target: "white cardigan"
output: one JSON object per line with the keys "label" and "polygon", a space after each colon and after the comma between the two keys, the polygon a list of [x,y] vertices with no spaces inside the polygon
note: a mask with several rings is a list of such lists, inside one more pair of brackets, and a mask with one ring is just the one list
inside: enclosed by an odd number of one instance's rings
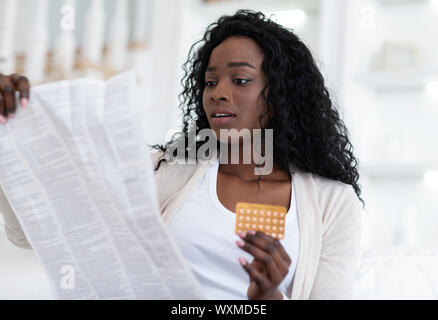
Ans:
{"label": "white cardigan", "polygon": [[[293,283],[286,294],[292,299],[352,299],[355,273],[358,261],[361,233],[362,207],[351,185],[321,177],[292,168],[291,172],[296,190],[296,196],[300,234],[300,244],[298,261]],[[162,162],[160,168],[155,174],[157,189],[162,216],[165,222],[169,223],[205,173],[209,164],[178,164],[170,165]],[[0,189],[0,211],[4,216],[6,233],[11,242],[22,248],[31,248],[3,192]],[[153,154],[154,164],[161,154]]]}

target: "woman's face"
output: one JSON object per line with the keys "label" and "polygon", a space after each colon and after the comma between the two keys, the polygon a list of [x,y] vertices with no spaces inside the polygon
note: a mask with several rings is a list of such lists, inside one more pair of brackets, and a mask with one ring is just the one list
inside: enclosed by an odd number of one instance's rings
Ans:
{"label": "woman's face", "polygon": [[205,76],[205,88],[203,94],[203,106],[211,128],[215,131],[218,137],[221,129],[260,129],[259,116],[267,111],[267,106],[261,95],[262,90],[266,84],[266,80],[261,68],[263,57],[263,53],[259,46],[251,38],[239,36],[233,36],[226,39],[213,50],[211,54]]}

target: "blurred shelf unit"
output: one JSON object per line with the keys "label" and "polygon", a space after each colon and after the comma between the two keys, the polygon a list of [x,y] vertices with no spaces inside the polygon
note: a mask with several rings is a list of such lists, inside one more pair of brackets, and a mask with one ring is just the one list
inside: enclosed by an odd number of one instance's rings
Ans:
{"label": "blurred shelf unit", "polygon": [[[374,3],[378,4],[377,10],[381,11],[381,20],[388,20],[388,30],[382,31],[381,42],[377,50],[369,53],[370,61],[366,71],[363,71],[355,76],[355,79],[364,86],[377,92],[396,91],[415,91],[424,90],[428,83],[434,81],[438,81],[438,66],[435,60],[426,58],[429,47],[430,40],[426,43],[419,37],[408,36],[404,38],[397,37],[397,32],[392,32],[391,28],[400,28],[401,31],[408,23],[413,27],[418,28],[418,32],[424,32],[421,27],[421,22],[413,24],[412,21],[405,21],[405,17],[411,12],[411,5],[417,7],[422,7],[425,11],[430,9],[425,4],[436,0],[374,0]],[[390,8],[384,7],[404,7],[403,11],[394,11]]]}
{"label": "blurred shelf unit", "polygon": [[[92,63],[86,60],[83,56],[83,48],[79,47],[75,48],[74,57],[73,72],[80,72],[87,69],[103,73],[105,80],[121,72],[121,70],[113,70],[105,59],[109,51],[109,45],[104,43],[102,50],[102,60],[98,63]],[[67,78],[71,78],[71,75],[64,75],[56,71],[58,70],[54,60],[55,53],[53,49],[50,49],[46,55],[46,64],[44,69],[45,77],[43,82],[47,82],[61,80]],[[20,74],[25,74],[26,54],[19,52],[15,54],[15,68],[14,72]],[[127,50],[128,54],[136,51],[137,50],[145,50],[149,49],[147,42],[139,42],[131,41],[127,43]],[[33,83],[37,85],[42,83]]]}
{"label": "blurred shelf unit", "polygon": [[421,164],[370,164],[360,165],[359,168],[360,173],[364,174],[370,178],[377,179],[420,179],[424,178],[425,174],[428,172],[438,171],[438,161],[434,162]]}
{"label": "blurred shelf unit", "polygon": [[409,69],[389,71],[370,71],[370,72],[358,75],[356,78],[361,84],[375,91],[380,92],[410,90],[424,90],[427,84],[434,81],[438,81],[438,68],[433,69]]}

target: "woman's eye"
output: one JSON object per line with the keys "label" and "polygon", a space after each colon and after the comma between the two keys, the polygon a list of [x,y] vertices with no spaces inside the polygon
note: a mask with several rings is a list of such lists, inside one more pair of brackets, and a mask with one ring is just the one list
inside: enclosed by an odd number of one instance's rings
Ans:
{"label": "woman's eye", "polygon": [[251,81],[247,79],[235,79],[234,82],[239,85],[243,85]]}
{"label": "woman's eye", "polygon": [[215,84],[215,82],[213,81],[206,81],[205,84],[206,87],[209,87]]}

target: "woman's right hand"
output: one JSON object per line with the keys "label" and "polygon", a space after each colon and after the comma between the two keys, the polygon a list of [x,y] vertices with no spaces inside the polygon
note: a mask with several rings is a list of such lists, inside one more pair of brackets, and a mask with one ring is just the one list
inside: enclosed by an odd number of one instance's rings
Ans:
{"label": "woman's right hand", "polygon": [[16,104],[15,92],[18,91],[20,104],[23,109],[26,108],[29,98],[30,84],[27,78],[21,75],[13,74],[7,76],[0,73],[0,123],[5,125],[10,117],[11,120],[15,115],[17,102]]}

